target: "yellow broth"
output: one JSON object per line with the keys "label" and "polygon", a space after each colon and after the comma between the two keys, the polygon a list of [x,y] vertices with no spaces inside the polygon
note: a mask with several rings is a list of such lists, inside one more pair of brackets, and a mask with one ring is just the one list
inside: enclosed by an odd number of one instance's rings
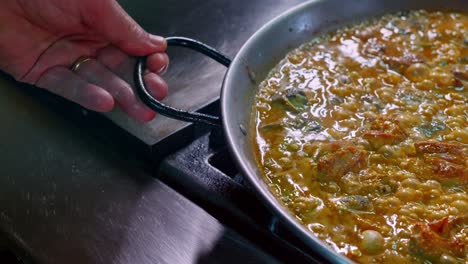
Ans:
{"label": "yellow broth", "polygon": [[468,168],[468,14],[452,12],[431,12],[420,10],[385,16],[340,30],[312,41],[289,53],[259,86],[253,111],[254,144],[257,161],[271,190],[297,220],[336,251],[360,263],[467,263],[468,228]]}

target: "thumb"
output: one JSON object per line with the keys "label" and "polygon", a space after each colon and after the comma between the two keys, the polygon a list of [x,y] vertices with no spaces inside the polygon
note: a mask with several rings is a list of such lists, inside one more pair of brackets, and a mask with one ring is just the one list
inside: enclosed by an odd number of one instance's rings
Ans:
{"label": "thumb", "polygon": [[82,1],[87,3],[83,12],[85,20],[89,27],[104,37],[114,45],[130,55],[138,56],[142,56],[165,51],[167,46],[165,39],[163,37],[152,35],[147,32],[136,23],[115,0],[101,0],[99,1]]}

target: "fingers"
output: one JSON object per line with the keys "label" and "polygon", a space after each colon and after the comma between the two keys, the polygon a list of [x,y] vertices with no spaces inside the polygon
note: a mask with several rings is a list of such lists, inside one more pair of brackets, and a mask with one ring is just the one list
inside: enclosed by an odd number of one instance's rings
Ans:
{"label": "fingers", "polygon": [[[156,113],[142,103],[128,83],[108,69],[97,60],[92,59],[81,64],[76,73],[64,67],[60,66],[55,67],[45,72],[36,85],[65,98],[69,100],[77,103],[88,109],[100,112],[106,112],[110,111],[114,108],[114,104],[118,104],[122,110],[128,114],[132,118],[141,122],[147,122],[151,120],[155,117]],[[150,72],[145,75],[145,81],[149,89],[158,100],[162,100],[167,94],[167,86],[162,78]],[[158,90],[153,88],[158,86]]]}
{"label": "fingers", "polygon": [[149,72],[144,76],[144,80],[151,94],[158,100],[162,100],[167,96],[168,92],[168,87],[166,83],[161,77],[156,74]]}
{"label": "fingers", "polygon": [[114,105],[114,100],[111,94],[98,86],[89,83],[84,80],[67,68],[61,66],[57,66],[46,71],[40,78],[36,84],[38,86],[46,89],[53,93],[63,97],[69,100],[77,103],[90,110],[101,112],[107,112],[113,109]]}
{"label": "fingers", "polygon": [[154,53],[166,51],[167,44],[164,38],[149,34],[136,23],[120,6],[116,1],[112,0],[100,1],[84,1],[85,10],[82,11],[82,15],[87,25],[94,30],[106,37],[110,42],[130,55],[139,56],[148,55]]}
{"label": "fingers", "polygon": [[155,117],[156,113],[142,103],[135,94],[130,85],[108,69],[98,61],[93,59],[86,62],[76,71],[77,74],[87,81],[101,87],[110,93],[123,111],[127,113],[131,117],[141,122],[147,122],[151,120]]}
{"label": "fingers", "polygon": [[[118,106],[131,117],[141,122],[147,122],[151,120],[155,117],[156,113],[142,103],[132,88],[134,84],[133,73],[136,59],[129,56],[119,49],[113,46],[109,46],[98,51],[96,59],[89,60],[81,64],[75,72],[72,71],[62,66],[58,66],[51,69],[44,73],[36,84],[49,90],[54,93],[64,97],[94,111],[105,112],[112,110],[115,104]],[[169,59],[165,53],[157,53],[149,56],[147,62],[147,70],[145,74],[144,79],[150,93],[159,100],[164,99],[167,95],[168,91],[168,87],[164,80],[157,74],[165,71],[168,67]]]}
{"label": "fingers", "polygon": [[151,55],[150,55],[147,60],[147,66],[148,70],[156,73],[160,75],[164,74],[168,68],[169,64],[169,58],[167,54],[165,53],[156,53]]}
{"label": "fingers", "polygon": [[[119,76],[133,87],[134,86],[133,73],[136,60],[114,47],[107,47],[100,50],[97,55],[97,60],[99,61],[115,74]],[[149,91],[153,96],[159,100],[162,100],[167,95],[168,87],[164,80],[154,73],[164,72],[168,68],[169,59],[167,54],[157,53],[148,57],[147,64],[147,72],[145,76],[145,82],[147,85]]]}

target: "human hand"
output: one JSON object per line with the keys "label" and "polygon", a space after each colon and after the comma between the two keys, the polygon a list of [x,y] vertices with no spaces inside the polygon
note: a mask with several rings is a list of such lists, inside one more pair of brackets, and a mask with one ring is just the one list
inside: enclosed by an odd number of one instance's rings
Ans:
{"label": "human hand", "polygon": [[[134,56],[150,55],[147,61],[147,70],[145,80],[153,96],[162,100],[167,94],[167,85],[159,75],[164,72],[170,60],[165,53],[166,43],[162,37],[151,35],[143,30],[114,0],[4,0],[0,9],[0,68],[11,75],[19,81],[36,85],[77,103],[91,110],[102,112],[110,111],[117,105],[130,116],[142,122],[150,121],[156,114],[139,100],[133,89],[133,69],[135,62]],[[90,56],[94,59],[83,62],[75,72],[69,67],[81,56]]]}

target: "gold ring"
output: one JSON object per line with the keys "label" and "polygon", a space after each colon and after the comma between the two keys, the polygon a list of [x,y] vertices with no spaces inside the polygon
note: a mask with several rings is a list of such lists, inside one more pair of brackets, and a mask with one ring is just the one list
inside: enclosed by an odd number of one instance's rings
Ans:
{"label": "gold ring", "polygon": [[70,67],[73,72],[77,72],[77,71],[82,64],[93,59],[93,57],[87,56],[81,56],[73,63],[71,67]]}

